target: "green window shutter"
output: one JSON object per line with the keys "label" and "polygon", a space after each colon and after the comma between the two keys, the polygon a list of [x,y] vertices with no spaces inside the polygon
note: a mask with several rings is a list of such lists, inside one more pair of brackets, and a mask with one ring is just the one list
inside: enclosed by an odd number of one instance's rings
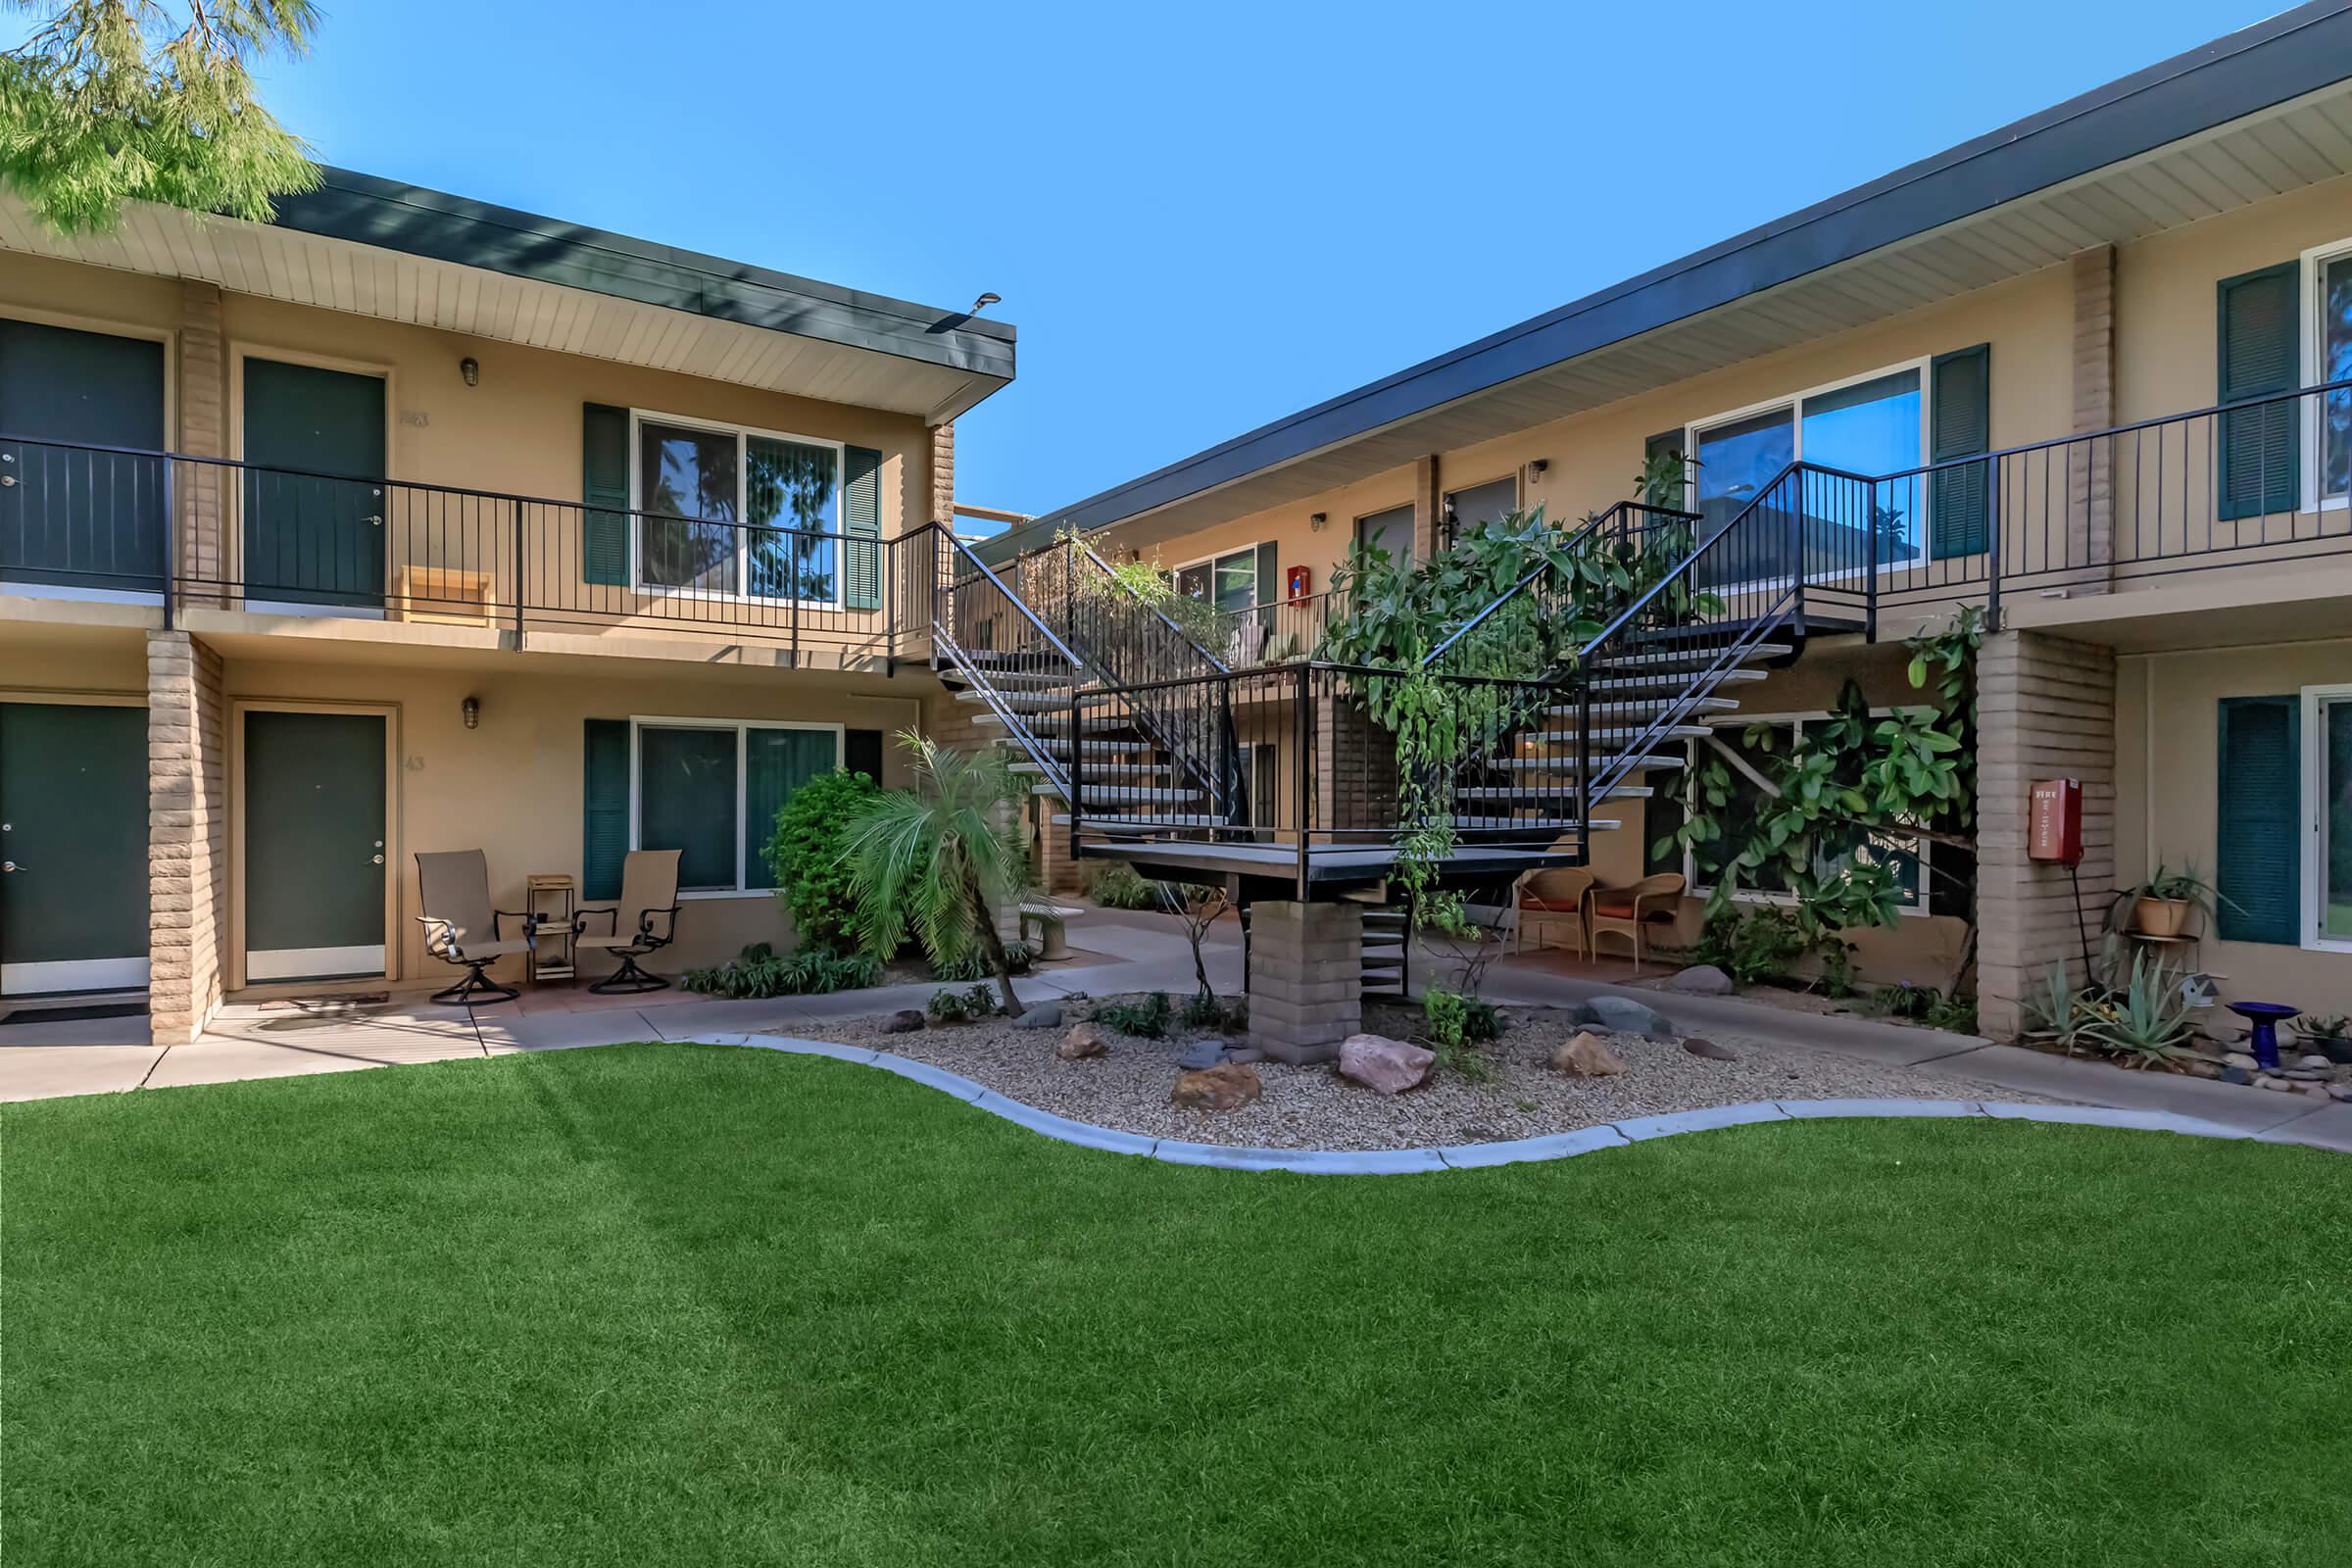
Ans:
{"label": "green window shutter", "polygon": [[[1931,366],[1931,463],[1940,463],[1982,455],[1989,450],[1989,345],[1982,344],[1936,357]],[[1931,558],[1937,559],[1985,554],[1989,543],[1990,465],[1981,464],[1936,472],[1931,483]]]}
{"label": "green window shutter", "polygon": [[882,454],[875,450],[853,447],[846,449],[844,507],[844,530],[847,535],[846,604],[852,610],[882,609],[881,492]]}
{"label": "green window shutter", "polygon": [[[2299,264],[2290,262],[2221,281],[2218,286],[2219,400],[2225,404],[2294,389],[2300,380]],[[2299,418],[2294,399],[2222,416],[2219,445],[2219,517],[2230,520],[2296,510],[2300,499]]]}
{"label": "green window shutter", "polygon": [[1281,603],[1284,596],[1278,545],[1273,542],[1263,542],[1256,547],[1255,574],[1256,578],[1256,603],[1260,608]]}
{"label": "green window shutter", "polygon": [[774,878],[765,852],[775,830],[777,815],[792,793],[808,780],[835,769],[837,749],[833,731],[754,728],[746,731],[745,779],[745,808],[742,850],[742,885],[747,889],[772,888]]}
{"label": "green window shutter", "polygon": [[627,565],[628,510],[630,503],[629,466],[629,415],[627,409],[585,403],[583,414],[583,526],[582,550],[584,581],[592,584],[624,585],[628,582]]}
{"label": "green window shutter", "polygon": [[2217,932],[2225,940],[2299,945],[2301,913],[2300,789],[2302,767],[2297,696],[2228,698],[2219,703],[2219,768],[2216,888],[2219,893]]}
{"label": "green window shutter", "polygon": [[583,851],[581,897],[585,904],[606,905],[619,897],[623,864],[629,846],[628,820],[630,725],[627,720],[590,718],[584,724]]}

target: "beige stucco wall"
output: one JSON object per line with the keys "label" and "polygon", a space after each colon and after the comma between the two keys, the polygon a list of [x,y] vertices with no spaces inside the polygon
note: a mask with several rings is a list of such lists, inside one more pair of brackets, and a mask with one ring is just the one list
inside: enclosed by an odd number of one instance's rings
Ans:
{"label": "beige stucco wall", "polygon": [[[2123,655],[2118,664],[2118,876],[2124,886],[2142,880],[2160,861],[2177,870],[2187,864],[2210,881],[2217,865],[2218,703],[2226,697],[2298,695],[2304,686],[2352,683],[2352,639]],[[2352,954],[2306,951],[2298,947],[2223,941],[2210,937],[2198,947],[2197,964],[2223,977],[2219,992],[2228,999],[2279,1001],[2322,1013],[2352,1012]]]}
{"label": "beige stucco wall", "polygon": [[[398,763],[387,858],[399,873],[394,941],[400,978],[440,980],[447,971],[423,954],[416,903],[415,854],[480,847],[488,856],[496,906],[518,910],[526,875],[542,872],[582,872],[583,720],[636,716],[794,719],[885,731],[885,784],[906,783],[900,753],[887,736],[917,721],[915,694],[884,695],[814,676],[721,682],[660,674],[638,664],[614,663],[609,674],[543,674],[513,659],[475,669],[283,663],[231,656],[226,665],[232,703],[279,701],[390,706]],[[788,945],[789,924],[771,895],[695,897],[683,904],[677,943],[650,965],[663,974],[725,959],[752,941]],[[461,704],[469,694],[480,701],[479,728],[464,728]]]}

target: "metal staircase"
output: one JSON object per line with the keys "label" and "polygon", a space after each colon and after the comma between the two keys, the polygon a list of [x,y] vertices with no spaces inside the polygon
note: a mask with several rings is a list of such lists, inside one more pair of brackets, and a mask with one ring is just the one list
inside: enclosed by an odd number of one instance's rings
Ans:
{"label": "metal staircase", "polygon": [[[934,663],[1041,793],[1064,804],[1053,819],[1078,854],[1125,858],[1152,874],[1208,875],[1267,896],[1287,882],[1298,897],[1346,896],[1376,905],[1401,843],[1419,824],[1402,821],[1393,741],[1364,717],[1367,693],[1402,672],[1312,662],[1233,669],[1202,649],[1082,547],[1061,544],[992,571],[959,542],[934,615]],[[1562,668],[1537,680],[1504,681],[1451,672],[1448,656],[1493,615],[1590,616],[1593,603],[1546,562],[1458,630],[1424,662],[1432,679],[1484,683],[1485,741],[1434,792],[1450,815],[1456,845],[1444,873],[1459,885],[1501,884],[1536,866],[1590,862],[1592,834],[1619,826],[1608,806],[1651,794],[1646,776],[1684,767],[1686,747],[1739,708],[1738,691],[1796,655],[1811,632],[1861,627],[1838,611],[1868,599],[1872,558],[1854,554],[1874,515],[1869,480],[1794,464],[1728,520],[1628,503],[1588,523],[1566,543],[1619,563],[1630,585]],[[1286,778],[1275,799],[1250,802],[1237,714],[1257,746],[1277,747]],[[1399,920],[1367,937],[1367,980],[1403,980]]]}

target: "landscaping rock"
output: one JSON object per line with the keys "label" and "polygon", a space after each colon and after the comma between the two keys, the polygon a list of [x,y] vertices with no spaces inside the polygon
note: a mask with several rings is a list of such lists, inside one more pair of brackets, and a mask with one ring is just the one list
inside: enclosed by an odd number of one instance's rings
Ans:
{"label": "landscaping rock", "polygon": [[2329,1069],[2334,1065],[2328,1056],[2313,1052],[2299,1057],[2296,1066],[2309,1069]]}
{"label": "landscaping rock", "polygon": [[1550,1060],[1552,1070],[1576,1077],[1599,1077],[1620,1074],[1626,1070],[1626,1064],[1603,1040],[1589,1032],[1582,1032],[1556,1050]]}
{"label": "landscaping rock", "polygon": [[2223,1082],[2243,1086],[2251,1085],[2254,1078],[2253,1071],[2233,1064],[2223,1067],[2220,1072],[2220,1077]]}
{"label": "landscaping rock", "polygon": [[1105,1055],[1109,1049],[1109,1037],[1103,1028],[1092,1023],[1081,1023],[1074,1026],[1055,1048],[1056,1055],[1065,1060],[1075,1060]]}
{"label": "landscaping rock", "polygon": [[1244,1046],[1227,1048],[1224,1058],[1230,1062],[1240,1064],[1255,1063],[1265,1060],[1265,1054],[1257,1048]]}
{"label": "landscaping rock", "polygon": [[2256,1078],[2255,1083],[2260,1088],[2279,1092],[2290,1092],[2294,1086],[2284,1078],[2265,1074]]}
{"label": "landscaping rock", "polygon": [[2338,1082],[2326,1085],[2327,1092],[2333,1100],[2341,1102],[2352,1102],[2352,1084]]}
{"label": "landscaping rock", "polygon": [[2212,1061],[2194,1057],[2184,1060],[2180,1065],[2180,1071],[2185,1075],[2209,1080],[2221,1078],[2227,1069]]}
{"label": "landscaping rock", "polygon": [[1172,1102],[1182,1107],[1206,1111],[1229,1111],[1256,1102],[1262,1096],[1262,1085],[1253,1068],[1245,1064],[1226,1063],[1204,1069],[1188,1071],[1179,1076],[1170,1097]]}
{"label": "landscaping rock", "polygon": [[2258,1061],[2252,1054],[2240,1052],[2230,1052],[2223,1056],[2224,1066],[2237,1068],[2250,1073],[2258,1069]]}
{"label": "landscaping rock", "polygon": [[1732,994],[1735,988],[1731,977],[1719,967],[1711,964],[1702,964],[1685,968],[1672,977],[1668,984],[1670,989],[1687,994],[1719,996]]}
{"label": "landscaping rock", "polygon": [[901,1009],[892,1014],[884,1026],[885,1032],[895,1034],[918,1032],[926,1026],[926,1016],[920,1009]]}
{"label": "landscaping rock", "polygon": [[1740,1059],[1738,1054],[1712,1041],[1699,1037],[1690,1037],[1684,1040],[1683,1049],[1690,1054],[1715,1061],[1736,1061]]}
{"label": "landscaping rock", "polygon": [[1611,1033],[1646,1036],[1658,1040],[1670,1040],[1675,1038],[1672,1028],[1661,1014],[1644,1004],[1629,998],[1605,995],[1592,998],[1588,1004],[1591,1022]]}
{"label": "landscaping rock", "polygon": [[1063,1018],[1062,1007],[1057,1002],[1032,1005],[1012,1021],[1012,1027],[1026,1029],[1044,1029],[1059,1027]]}
{"label": "landscaping rock", "polygon": [[1338,1068],[1341,1075],[1385,1095],[1395,1095],[1420,1086],[1428,1077],[1436,1059],[1434,1052],[1394,1039],[1360,1032],[1346,1039],[1340,1049]]}
{"label": "landscaping rock", "polygon": [[1229,1059],[1223,1040],[1214,1038],[1201,1038],[1189,1043],[1179,1059],[1178,1066],[1190,1070],[1195,1070],[1211,1068]]}

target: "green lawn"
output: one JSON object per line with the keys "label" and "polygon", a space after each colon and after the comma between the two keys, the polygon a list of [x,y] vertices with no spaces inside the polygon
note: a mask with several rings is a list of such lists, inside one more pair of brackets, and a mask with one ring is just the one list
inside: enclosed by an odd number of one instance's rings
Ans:
{"label": "green lawn", "polygon": [[1710,1132],[1542,1166],[1405,1177],[1238,1176],[1057,1146],[872,1069],[730,1048],[617,1048],[10,1107],[2,1118],[5,1560],[12,1564],[1326,1563],[2342,1564],[2352,1529],[2352,1159],[2304,1150],[2016,1123],[1810,1123]]}

